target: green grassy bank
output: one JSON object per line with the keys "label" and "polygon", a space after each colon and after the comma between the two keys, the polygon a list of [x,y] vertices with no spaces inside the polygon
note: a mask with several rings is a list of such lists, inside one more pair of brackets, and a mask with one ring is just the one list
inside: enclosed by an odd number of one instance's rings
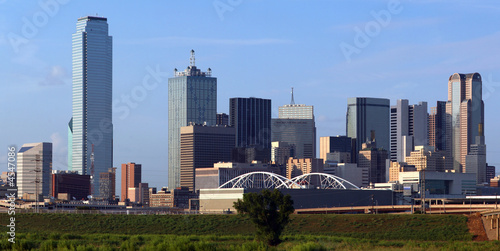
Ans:
{"label": "green grassy bank", "polygon": [[[266,246],[253,241],[254,227],[247,216],[237,215],[116,215],[82,214],[17,214],[16,219],[16,245],[9,244],[5,231],[0,242],[0,249],[35,250],[268,250]],[[277,247],[269,250],[362,250],[370,249],[381,250],[389,249],[394,250],[420,250],[433,249],[456,250],[498,250],[498,242],[472,242],[472,235],[468,232],[466,216],[456,215],[291,215],[291,222],[284,231],[284,242]],[[0,223],[5,226],[9,223],[9,215],[0,213]]]}

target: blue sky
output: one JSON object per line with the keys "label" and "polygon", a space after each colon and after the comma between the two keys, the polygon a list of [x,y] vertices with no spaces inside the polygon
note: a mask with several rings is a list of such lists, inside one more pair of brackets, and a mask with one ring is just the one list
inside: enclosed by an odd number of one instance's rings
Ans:
{"label": "blue sky", "polygon": [[[478,72],[483,76],[483,97],[485,104],[485,129],[488,163],[500,167],[499,135],[500,121],[496,108],[500,105],[500,3],[496,1],[373,1],[285,0],[270,1],[256,0],[162,1],[92,1],[46,0],[38,1],[0,0],[0,145],[6,148],[0,152],[0,165],[6,165],[7,146],[46,141],[54,143],[53,168],[64,170],[67,166],[67,124],[71,116],[71,34],[75,32],[77,17],[96,15],[108,17],[109,31],[113,37],[114,155],[114,166],[129,162],[143,163],[143,181],[158,188],[167,184],[167,78],[173,76],[173,68],[184,69],[189,65],[189,50],[196,50],[196,65],[204,70],[210,67],[218,80],[218,111],[228,113],[229,98],[251,96],[272,99],[273,116],[277,117],[278,107],[290,102],[290,87],[294,86],[296,103],[314,105],[318,136],[344,135],[347,97],[364,96],[390,98],[393,105],[397,99],[408,99],[412,104],[427,100],[429,107],[435,106],[436,100],[447,100],[447,80],[455,72],[463,73]],[[147,92],[137,92],[145,85],[144,79],[150,80]],[[127,96],[136,98],[129,104],[122,99]],[[349,48],[347,53],[341,48]]]}

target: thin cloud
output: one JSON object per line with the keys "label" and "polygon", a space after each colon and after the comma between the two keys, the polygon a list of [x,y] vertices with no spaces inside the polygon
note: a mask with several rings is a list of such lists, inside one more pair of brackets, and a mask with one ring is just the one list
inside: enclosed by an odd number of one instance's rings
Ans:
{"label": "thin cloud", "polygon": [[117,41],[118,43],[127,44],[135,44],[133,45],[142,44],[163,44],[167,43],[174,44],[178,43],[183,44],[198,44],[221,45],[232,45],[241,46],[264,45],[281,44],[285,44],[292,43],[293,41],[285,39],[268,38],[250,39],[223,39],[207,38],[185,37],[159,37],[157,38],[152,38],[139,40]]}
{"label": "thin cloud", "polygon": [[[383,29],[398,29],[407,28],[420,27],[424,26],[426,27],[436,25],[446,20],[443,18],[419,18],[400,20],[399,21],[398,14],[391,16],[391,19],[387,25],[387,27],[383,27]],[[349,31],[353,31],[354,28],[357,27],[364,29],[368,22],[377,21],[374,17],[363,22],[350,23],[348,24],[334,25],[329,28],[329,32]]]}
{"label": "thin cloud", "polygon": [[38,83],[42,86],[46,86],[63,85],[65,84],[65,80],[67,76],[66,70],[61,66],[52,66],[47,74],[43,80]]}

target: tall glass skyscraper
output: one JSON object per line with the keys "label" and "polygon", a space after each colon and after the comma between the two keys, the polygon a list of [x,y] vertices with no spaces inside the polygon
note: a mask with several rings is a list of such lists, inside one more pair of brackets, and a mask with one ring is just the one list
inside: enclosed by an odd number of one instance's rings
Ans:
{"label": "tall glass skyscraper", "polygon": [[235,127],[236,131],[236,147],[255,147],[269,150],[269,156],[270,158],[271,140],[271,100],[269,99],[251,97],[249,98],[230,98],[230,117],[229,115],[230,122],[230,126]]}
{"label": "tall glass skyscraper", "polygon": [[480,124],[484,125],[484,104],[482,98],[482,81],[480,73],[463,74],[456,73],[450,76],[448,83],[448,100],[446,109],[447,117],[447,130],[448,134],[447,141],[447,145],[451,146],[451,154],[453,161],[453,169],[458,172],[465,172],[466,157],[470,151],[470,147],[475,141],[476,136],[479,136],[479,130]]}
{"label": "tall glass skyscraper", "polygon": [[271,120],[271,126],[272,131],[271,140],[273,141],[287,142],[287,143],[295,146],[295,154],[291,157],[300,158],[316,158],[316,130],[314,116],[314,110],[313,106],[308,106],[304,104],[294,104],[293,95],[293,90],[291,104],[284,105],[279,107],[279,118]]}
{"label": "tall glass skyscraper", "polygon": [[355,98],[348,98],[348,105],[346,119],[346,131],[347,137],[356,138],[356,149],[357,151],[361,150],[362,143],[364,143],[370,139],[371,131],[375,131],[375,138],[377,147],[382,148],[388,152],[390,149],[390,103],[390,99],[376,98],[357,97]]}
{"label": "tall glass skyscraper", "polygon": [[173,78],[169,78],[168,89],[168,147],[169,151],[168,158],[168,186],[172,189],[180,186],[180,172],[181,168],[180,161],[180,128],[184,126],[188,126],[190,123],[216,125],[217,103],[217,79],[211,76],[211,69],[209,68],[207,72],[203,72],[195,66],[194,50],[191,50],[191,60],[190,64],[185,71],[179,72],[175,68]]}
{"label": "tall glass skyscraper", "polygon": [[108,29],[107,18],[87,16],[78,19],[75,32],[72,36],[73,97],[72,119],[69,124],[69,138],[71,154],[68,158],[71,162],[68,168],[81,174],[91,175],[92,157],[94,165],[94,173],[93,196],[99,196],[99,173],[105,172],[113,166],[113,136],[112,113],[112,37],[108,35]]}

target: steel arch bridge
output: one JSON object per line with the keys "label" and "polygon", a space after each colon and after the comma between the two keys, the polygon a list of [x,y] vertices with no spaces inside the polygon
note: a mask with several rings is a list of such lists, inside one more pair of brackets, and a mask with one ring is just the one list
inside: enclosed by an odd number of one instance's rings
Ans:
{"label": "steel arch bridge", "polygon": [[322,173],[311,173],[298,176],[292,179],[287,178],[277,174],[268,172],[250,172],[234,178],[220,186],[219,189],[224,188],[267,188],[271,189],[275,188],[280,189],[304,189],[314,185],[321,189],[360,189],[360,188],[348,181],[339,177],[333,175]]}
{"label": "steel arch bridge", "polygon": [[[320,173],[308,173],[310,174],[305,174],[295,177],[290,180],[290,184],[298,184],[302,188],[308,186],[315,185],[322,189],[361,189],[349,181],[339,177],[330,174]],[[294,187],[289,187],[292,188]]]}
{"label": "steel arch bridge", "polygon": [[218,188],[289,188],[288,184],[289,184],[290,180],[280,175],[273,173],[268,172],[264,172],[258,171],[260,172],[252,172],[240,175],[223,184]]}

